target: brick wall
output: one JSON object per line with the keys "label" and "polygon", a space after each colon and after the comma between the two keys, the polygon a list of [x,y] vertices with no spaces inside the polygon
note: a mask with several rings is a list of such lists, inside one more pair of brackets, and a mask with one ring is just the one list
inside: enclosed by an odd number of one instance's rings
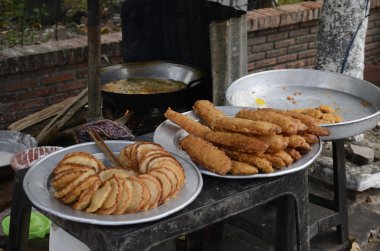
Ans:
{"label": "brick wall", "polygon": [[[248,35],[248,72],[255,72],[274,69],[293,68],[313,68],[315,63],[316,47],[316,36],[318,28],[318,20],[321,10],[322,2],[304,2],[299,4],[287,5],[276,8],[270,8],[251,11],[247,13]],[[366,40],[365,55],[365,63],[380,62],[380,0],[372,0]]]}
{"label": "brick wall", "polygon": [[[76,38],[63,41],[54,41],[43,44],[12,48],[0,51],[0,129],[4,129],[11,123],[30,114],[78,93],[87,85],[84,77],[87,72],[87,38]],[[253,72],[271,69],[288,68],[312,68],[314,65],[317,25],[321,7],[321,2],[306,2],[299,4],[283,6],[276,8],[255,10],[247,13],[248,41],[248,61],[249,71]],[[372,0],[366,43],[366,62],[380,62],[380,0]],[[109,55],[115,64],[122,62],[120,49],[121,33],[102,35],[102,53]]]}

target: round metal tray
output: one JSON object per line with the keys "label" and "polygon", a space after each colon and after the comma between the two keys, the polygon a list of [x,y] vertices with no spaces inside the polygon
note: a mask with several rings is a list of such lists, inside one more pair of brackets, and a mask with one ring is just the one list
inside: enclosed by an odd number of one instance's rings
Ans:
{"label": "round metal tray", "polygon": [[[129,214],[117,215],[100,215],[74,210],[69,206],[61,203],[52,196],[53,190],[50,186],[51,173],[56,165],[67,153],[75,151],[85,151],[93,154],[98,158],[104,161],[106,165],[110,164],[106,157],[93,142],[71,146],[53,153],[42,159],[32,166],[25,176],[23,184],[25,192],[35,207],[54,215],[68,220],[93,224],[102,225],[124,225],[142,223],[160,219],[176,212],[180,210],[193,201],[197,197],[201,190],[203,185],[203,180],[201,174],[195,165],[191,161],[176,154],[172,153],[184,168],[186,178],[184,187],[176,197],[154,209],[142,212]],[[112,152],[119,153],[122,148],[128,144],[135,143],[130,141],[105,141]]]}
{"label": "round metal tray", "polygon": [[[288,167],[275,171],[271,173],[260,173],[252,175],[225,175],[223,176],[207,170],[202,167],[203,166],[198,166],[202,174],[217,177],[229,179],[248,179],[257,178],[274,177],[283,175],[301,170],[305,168],[311,164],[320,153],[322,148],[321,141],[312,146],[312,150],[306,154],[303,155],[301,159],[298,160]],[[153,141],[161,145],[166,149],[180,154],[186,158],[190,160],[190,158],[187,153],[180,149],[179,142],[182,138],[189,134],[177,125],[168,120],[166,120],[158,126],[155,131]],[[216,107],[223,112],[227,116],[233,116],[244,107],[222,106]],[[183,114],[193,119],[198,121],[200,119],[196,113],[192,111],[190,111]]]}
{"label": "round metal tray", "polygon": [[[246,92],[252,94],[252,96],[263,99],[268,107],[280,109],[287,109],[308,108],[317,107],[322,104],[329,105],[336,109],[337,114],[343,117],[344,121],[336,124],[324,124],[324,126],[330,129],[331,135],[327,137],[322,137],[321,140],[330,140],[346,138],[357,135],[371,129],[376,126],[380,119],[380,88],[366,81],[348,76],[329,72],[305,69],[286,69],[284,70],[274,70],[251,74],[243,77],[232,83],[226,92],[226,98],[229,103],[236,106],[242,105],[239,100],[233,97],[238,93]],[[295,100],[287,100],[291,96]]]}

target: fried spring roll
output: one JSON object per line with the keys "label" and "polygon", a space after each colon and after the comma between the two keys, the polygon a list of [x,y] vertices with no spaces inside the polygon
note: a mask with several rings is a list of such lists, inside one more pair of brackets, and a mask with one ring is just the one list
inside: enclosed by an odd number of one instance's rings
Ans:
{"label": "fried spring roll", "polygon": [[263,158],[253,155],[242,153],[225,148],[221,148],[231,159],[247,163],[256,167],[261,171],[265,173],[270,173],[274,171],[271,162]]}
{"label": "fried spring roll", "polygon": [[280,158],[285,162],[286,166],[290,166],[293,162],[293,157],[292,159],[291,155],[284,151],[281,151],[273,155],[276,157],[279,157]]}
{"label": "fried spring roll", "polygon": [[306,141],[306,139],[299,135],[291,135],[289,138],[289,142],[288,146],[294,148],[303,152],[312,150],[311,149],[311,147]]}
{"label": "fried spring roll", "polygon": [[280,126],[264,121],[253,121],[248,119],[229,117],[224,117],[218,120],[213,125],[213,129],[221,131],[237,132],[245,134],[264,135],[275,135],[281,133],[282,131]]}
{"label": "fried spring roll", "polygon": [[281,135],[270,135],[266,136],[260,135],[255,135],[255,137],[262,141],[266,142],[268,145],[267,153],[274,153],[283,150],[287,147],[289,142],[289,138],[288,137],[284,137]]}
{"label": "fried spring roll", "polygon": [[255,153],[264,153],[268,148],[268,144],[254,137],[251,137],[237,133],[223,132],[213,131],[209,131],[204,134],[203,138],[208,141],[216,145],[220,145],[240,149],[238,150],[242,152]]}
{"label": "fried spring roll", "polygon": [[206,121],[206,123],[212,127],[212,123],[213,124],[219,119],[225,117],[224,113],[214,107],[214,106],[210,101],[206,100],[199,100],[194,103],[194,104],[193,108],[198,115],[204,120]]}
{"label": "fried spring roll", "polygon": [[246,163],[232,160],[232,168],[230,172],[233,175],[251,175],[256,174],[258,173],[258,169],[256,167]]}
{"label": "fried spring roll", "polygon": [[275,124],[281,127],[283,133],[284,133],[288,135],[292,135],[296,134],[298,129],[297,127],[297,123],[296,123],[290,118],[272,111],[266,110],[255,110],[243,109],[236,114],[236,117],[256,121],[264,121]]}
{"label": "fried spring roll", "polygon": [[226,175],[226,173],[231,171],[232,165],[230,158],[221,150],[214,146],[210,143],[198,137],[192,135],[188,135],[180,141],[180,145],[183,150],[187,152],[193,161],[198,164],[211,171],[221,175]]}
{"label": "fried spring roll", "polygon": [[170,108],[168,108],[164,114],[165,117],[171,121],[179,126],[190,134],[192,134],[199,137],[202,137],[208,132],[212,130],[206,126],[201,124],[194,120],[180,113],[174,111]]}
{"label": "fried spring roll", "polygon": [[286,148],[285,151],[286,152],[292,157],[292,159],[296,161],[297,160],[301,158],[302,156],[296,149],[292,148]]}

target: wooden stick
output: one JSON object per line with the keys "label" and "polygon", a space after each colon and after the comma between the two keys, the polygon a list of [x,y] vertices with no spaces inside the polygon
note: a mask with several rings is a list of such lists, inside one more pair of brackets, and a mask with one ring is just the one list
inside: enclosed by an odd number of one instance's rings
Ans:
{"label": "wooden stick", "polygon": [[113,154],[113,153],[107,145],[96,131],[91,129],[88,133],[94,141],[103,152],[111,161],[114,164],[119,167],[121,167],[125,168],[125,167],[118,157]]}

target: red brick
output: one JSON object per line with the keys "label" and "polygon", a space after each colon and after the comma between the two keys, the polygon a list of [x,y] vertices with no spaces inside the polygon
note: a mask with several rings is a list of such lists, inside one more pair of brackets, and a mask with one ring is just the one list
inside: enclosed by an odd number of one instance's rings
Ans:
{"label": "red brick", "polygon": [[[380,27],[376,27],[371,29],[370,28],[367,32],[367,36],[368,35],[380,34]],[[380,23],[380,20],[379,21]]]}
{"label": "red brick", "polygon": [[[373,37],[373,41],[376,42],[380,41],[380,34],[375,35]],[[367,43],[367,40],[366,41]]]}
{"label": "red brick", "polygon": [[298,58],[301,59],[308,57],[315,57],[316,53],[316,50],[312,49],[313,50],[309,50],[303,51],[298,53]]}
{"label": "red brick", "polygon": [[[9,103],[13,102],[17,102],[18,97],[16,96],[18,95],[8,93],[6,94],[1,94],[0,97],[0,101],[1,107],[6,104]],[[3,114],[4,111],[5,113],[5,109],[3,112],[0,112],[0,114]]]}
{"label": "red brick", "polygon": [[297,53],[293,53],[295,54],[289,54],[282,56],[281,56],[277,58],[277,62],[280,63],[289,62],[297,59]]}
{"label": "red brick", "polygon": [[270,59],[264,59],[256,62],[255,65],[255,69],[263,68],[264,67],[274,65],[276,64],[276,59],[274,58]]}
{"label": "red brick", "polygon": [[296,38],[296,43],[299,44],[304,43],[311,42],[316,40],[316,35],[314,34],[308,34],[310,35],[301,36]]}
{"label": "red brick", "polygon": [[286,64],[278,64],[274,66],[273,65],[273,69],[277,70],[278,69],[286,69]]}
{"label": "red brick", "polygon": [[252,51],[255,52],[260,52],[269,50],[273,49],[273,42],[269,42],[271,43],[267,43],[260,45],[252,46]]}
{"label": "red brick", "polygon": [[56,85],[56,88],[57,92],[65,92],[71,90],[83,89],[87,84],[87,80],[86,79],[82,79],[82,80],[71,81],[63,83],[60,83]]}
{"label": "red brick", "polygon": [[248,68],[248,72],[251,72],[254,68],[254,63],[248,63],[248,67],[246,68]]}
{"label": "red brick", "polygon": [[278,33],[272,34],[267,36],[267,41],[269,42],[273,41],[282,40],[288,38],[288,32],[280,32]]}
{"label": "red brick", "polygon": [[42,79],[41,82],[44,84],[49,84],[54,83],[61,82],[74,79],[75,77],[74,73],[72,72],[68,72],[57,75],[48,77]]}
{"label": "red brick", "polygon": [[295,43],[295,39],[293,38],[284,40],[276,41],[275,44],[275,48],[280,48],[290,46],[290,45],[294,45]]}
{"label": "red brick", "polygon": [[38,89],[34,89],[30,91],[29,90],[25,92],[20,94],[20,99],[27,99],[35,97],[42,97],[47,96],[54,95],[55,91],[55,88],[53,87],[43,87],[45,88]]}
{"label": "red brick", "polygon": [[18,112],[16,111],[31,109],[44,106],[45,102],[45,99],[43,98],[34,98],[32,99],[31,99],[20,101],[12,106],[11,108],[11,112]]}
{"label": "red brick", "polygon": [[265,58],[265,52],[259,52],[255,53],[252,53],[248,55],[248,61],[250,62],[254,62]]}
{"label": "red brick", "polygon": [[316,41],[312,41],[314,42],[309,42],[308,44],[308,48],[311,49],[317,48],[316,47],[317,44]]}
{"label": "red brick", "polygon": [[269,58],[281,56],[286,54],[287,52],[287,48],[279,48],[281,49],[277,49],[271,50],[266,52],[266,57]]}
{"label": "red brick", "polygon": [[289,37],[298,37],[300,36],[309,34],[309,28],[301,28],[303,29],[298,29],[290,31],[289,32]]}
{"label": "red brick", "polygon": [[306,44],[298,44],[291,46],[289,46],[288,51],[289,53],[298,52],[305,50],[308,48],[308,44],[304,43]]}
{"label": "red brick", "polygon": [[247,42],[248,46],[251,45],[255,45],[262,44],[266,42],[266,36],[248,36],[248,40]]}
{"label": "red brick", "polygon": [[307,61],[305,60],[297,60],[299,61],[295,61],[287,63],[286,66],[289,68],[301,68],[307,64]]}
{"label": "red brick", "polygon": [[374,36],[366,36],[365,43],[365,44],[369,44],[373,42],[374,40]]}
{"label": "red brick", "polygon": [[28,80],[22,80],[15,82],[13,82],[3,83],[2,86],[3,91],[7,92],[8,91],[14,91],[26,89],[32,88],[36,86],[37,84],[37,80],[30,79]]}

